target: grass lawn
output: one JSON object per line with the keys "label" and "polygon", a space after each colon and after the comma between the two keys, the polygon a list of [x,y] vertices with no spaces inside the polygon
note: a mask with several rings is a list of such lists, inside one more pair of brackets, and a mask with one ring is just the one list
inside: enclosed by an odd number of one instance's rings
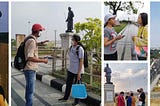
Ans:
{"label": "grass lawn", "polygon": [[122,28],[126,28],[124,27],[128,24],[124,22],[120,23],[120,26],[118,26],[114,27],[116,32],[119,33],[124,29]]}

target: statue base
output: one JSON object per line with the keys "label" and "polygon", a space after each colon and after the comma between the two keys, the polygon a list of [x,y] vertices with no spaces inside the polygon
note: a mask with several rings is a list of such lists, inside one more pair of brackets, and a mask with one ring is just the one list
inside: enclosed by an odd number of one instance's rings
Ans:
{"label": "statue base", "polygon": [[115,97],[114,91],[114,87],[116,87],[112,84],[105,84],[104,87],[104,94],[105,98],[104,96],[105,101],[104,99],[105,105],[106,106],[114,106],[114,95]]}
{"label": "statue base", "polygon": [[68,51],[67,50],[71,45],[71,40],[74,33],[68,33],[70,32],[66,33],[62,33],[60,34],[61,40],[61,46],[64,51]]}

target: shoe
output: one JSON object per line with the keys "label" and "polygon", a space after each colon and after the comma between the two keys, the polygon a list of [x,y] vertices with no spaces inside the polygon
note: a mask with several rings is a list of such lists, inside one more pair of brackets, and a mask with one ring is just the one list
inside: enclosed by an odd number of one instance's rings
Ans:
{"label": "shoe", "polygon": [[72,106],[81,106],[77,103],[72,103]]}
{"label": "shoe", "polygon": [[58,100],[58,101],[65,102],[67,101],[67,99],[61,98],[59,99]]}

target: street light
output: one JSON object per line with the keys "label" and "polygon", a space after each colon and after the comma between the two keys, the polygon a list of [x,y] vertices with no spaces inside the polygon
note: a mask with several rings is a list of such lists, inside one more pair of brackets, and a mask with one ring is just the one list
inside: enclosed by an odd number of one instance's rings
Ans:
{"label": "street light", "polygon": [[28,36],[30,33],[30,23],[32,22],[28,21]]}

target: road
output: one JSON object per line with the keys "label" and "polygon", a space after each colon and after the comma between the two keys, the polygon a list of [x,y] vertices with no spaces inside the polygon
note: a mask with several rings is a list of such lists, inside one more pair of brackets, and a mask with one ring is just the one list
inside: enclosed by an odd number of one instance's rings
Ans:
{"label": "road", "polygon": [[133,47],[132,35],[133,36],[137,35],[138,31],[138,27],[136,25],[132,24],[129,24],[125,27],[126,28],[119,33],[126,36],[122,39],[118,41],[117,49],[118,53],[118,60],[136,60],[136,58],[132,55],[134,47],[133,49],[134,45]]}
{"label": "road", "polygon": [[[43,83],[37,80],[35,80],[35,91],[33,103],[33,106],[73,106],[70,104],[72,104],[74,100],[71,98],[66,102],[59,102],[58,99],[62,97],[63,97],[63,93]],[[25,106],[25,81],[24,77],[23,72],[17,70],[13,68],[12,67],[11,84],[11,92],[12,90],[11,97],[12,97],[11,102],[12,106]],[[86,106],[85,104],[81,103],[79,104],[82,106]]]}

